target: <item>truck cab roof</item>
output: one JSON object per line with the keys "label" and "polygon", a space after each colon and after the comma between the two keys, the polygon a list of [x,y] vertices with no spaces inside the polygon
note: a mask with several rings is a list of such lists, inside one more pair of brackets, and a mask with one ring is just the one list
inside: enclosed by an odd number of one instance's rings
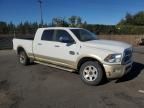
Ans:
{"label": "truck cab roof", "polygon": [[82,28],[70,27],[47,27],[43,28],[37,28],[42,30],[51,29],[66,29],[64,30],[69,29],[82,29]]}

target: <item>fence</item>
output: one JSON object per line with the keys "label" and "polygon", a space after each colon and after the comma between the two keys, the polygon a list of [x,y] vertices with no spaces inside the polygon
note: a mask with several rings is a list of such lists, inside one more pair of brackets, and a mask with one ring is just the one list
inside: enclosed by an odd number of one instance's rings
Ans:
{"label": "fence", "polygon": [[12,49],[13,48],[13,44],[12,41],[13,37],[9,36],[8,38],[8,36],[4,37],[5,36],[0,36],[0,50],[5,49]]}

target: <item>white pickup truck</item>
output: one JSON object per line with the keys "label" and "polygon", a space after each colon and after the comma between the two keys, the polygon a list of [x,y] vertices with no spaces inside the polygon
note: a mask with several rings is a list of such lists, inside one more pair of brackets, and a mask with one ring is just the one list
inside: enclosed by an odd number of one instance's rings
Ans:
{"label": "white pickup truck", "polygon": [[132,64],[133,63],[132,58],[132,46],[126,43],[115,41],[105,40],[101,40],[97,39],[96,35],[95,35],[89,31],[81,28],[76,28],[56,27],[52,27],[48,28],[39,28],[36,33],[34,39],[35,40],[19,39],[14,38],[13,41],[13,48],[16,52],[17,53],[19,58],[19,62],[24,65],[28,65],[31,61],[45,65],[73,72],[73,71],[78,72],[79,72],[81,80],[90,85],[96,85],[100,83],[105,76],[109,79],[113,79],[122,77],[124,75],[131,70]]}

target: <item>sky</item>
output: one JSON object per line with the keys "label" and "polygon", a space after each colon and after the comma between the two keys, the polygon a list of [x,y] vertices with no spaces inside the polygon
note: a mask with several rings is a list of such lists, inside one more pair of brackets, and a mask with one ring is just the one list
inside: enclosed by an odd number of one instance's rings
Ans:
{"label": "sky", "polygon": [[[43,16],[44,22],[49,23],[50,23],[53,17],[63,17],[67,18],[73,15],[79,16],[81,17],[83,21],[87,21],[87,23],[92,24],[99,24],[114,25],[118,23],[126,14],[128,12],[132,14],[134,14],[140,11],[144,11],[144,0],[43,0],[42,8],[43,10]],[[18,24],[25,21],[36,22],[34,21],[40,22],[40,10],[38,2],[37,1],[39,0],[0,0],[0,13],[1,13],[0,17],[0,21],[12,22],[16,24]]]}

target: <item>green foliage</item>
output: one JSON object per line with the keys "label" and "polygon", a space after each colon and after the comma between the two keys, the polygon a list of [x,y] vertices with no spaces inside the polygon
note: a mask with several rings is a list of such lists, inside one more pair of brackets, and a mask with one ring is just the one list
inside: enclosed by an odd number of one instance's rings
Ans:
{"label": "green foliage", "polygon": [[125,18],[120,21],[117,25],[118,28],[120,28],[119,31],[120,34],[144,34],[144,11],[139,12],[137,14],[133,15],[132,15],[129,13],[126,14]]}
{"label": "green foliage", "polygon": [[20,24],[16,25],[15,25],[11,22],[7,24],[6,22],[0,22],[0,34],[11,34],[9,35],[18,34],[35,34],[36,30],[40,27],[46,27],[49,25],[45,24],[43,26],[37,23],[38,22],[31,23],[27,21],[23,23],[21,22]]}
{"label": "green foliage", "polygon": [[96,25],[88,24],[83,28],[85,28],[95,33],[96,34],[100,35],[101,34],[116,34],[116,30],[117,30],[115,26],[113,25]]}
{"label": "green foliage", "polygon": [[72,16],[68,18],[58,17],[53,18],[52,21],[51,26],[58,27],[81,27],[82,25],[82,21],[81,17],[77,16]]}
{"label": "green foliage", "polygon": [[15,30],[16,34],[34,34],[37,29],[40,25],[38,25],[35,21],[34,23],[30,23],[27,21],[23,23],[22,22],[19,24],[17,26]]}
{"label": "green foliage", "polygon": [[118,24],[119,25],[127,25],[140,26],[144,26],[144,11],[139,12],[137,14],[133,15],[132,15],[129,13],[126,14],[125,18],[121,20]]}
{"label": "green foliage", "polygon": [[52,21],[52,25],[50,26],[59,27],[68,27],[69,25],[67,21],[66,22],[65,18],[59,17],[55,17],[57,18],[53,18]]}
{"label": "green foliage", "polygon": [[70,16],[72,17],[68,18],[70,26],[75,26],[76,25],[76,21],[77,17],[75,16]]}
{"label": "green foliage", "polygon": [[81,27],[82,25],[82,18],[78,16],[72,16],[69,18],[68,19],[69,26],[74,27]]}
{"label": "green foliage", "polygon": [[0,34],[7,34],[9,32],[7,23],[5,22],[0,22]]}
{"label": "green foliage", "polygon": [[118,34],[138,34],[139,35],[144,34],[144,26],[140,26],[126,25],[122,25],[118,27],[120,28],[117,33]]}

